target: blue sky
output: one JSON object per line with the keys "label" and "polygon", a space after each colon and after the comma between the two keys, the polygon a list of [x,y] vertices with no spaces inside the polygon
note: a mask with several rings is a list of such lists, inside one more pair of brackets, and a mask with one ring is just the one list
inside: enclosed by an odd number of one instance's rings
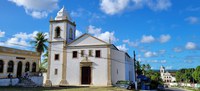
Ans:
{"label": "blue sky", "polygon": [[132,57],[132,53],[135,49],[137,56],[138,60],[145,64],[149,63],[152,67],[152,69],[158,69],[162,65],[169,69],[175,69],[195,67],[200,65],[200,5],[200,0],[180,0],[182,1],[174,0],[86,0],[82,1],[78,0],[0,0],[0,45],[22,49],[33,50],[33,47],[29,43],[33,38],[38,31],[45,32],[47,35],[49,31],[49,21],[51,16],[54,18],[59,10],[64,6],[67,10],[69,14],[76,23],[77,25],[77,37],[86,32],[87,32],[103,40],[108,41],[109,37],[112,39],[112,43],[116,45],[120,49],[128,52]]}

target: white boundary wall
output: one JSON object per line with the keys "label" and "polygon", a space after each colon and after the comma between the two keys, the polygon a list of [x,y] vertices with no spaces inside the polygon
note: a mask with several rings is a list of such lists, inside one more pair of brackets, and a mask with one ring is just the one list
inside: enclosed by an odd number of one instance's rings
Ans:
{"label": "white boundary wall", "polygon": [[0,79],[0,86],[9,86],[11,83],[12,81],[12,86],[16,85],[19,81],[19,79],[18,78],[14,78],[14,80],[13,78],[11,82],[10,79]]}

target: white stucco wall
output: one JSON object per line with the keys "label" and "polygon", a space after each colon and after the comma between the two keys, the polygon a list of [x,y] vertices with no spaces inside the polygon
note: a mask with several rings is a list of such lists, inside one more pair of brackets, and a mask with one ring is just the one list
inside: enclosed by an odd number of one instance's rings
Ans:
{"label": "white stucco wall", "polygon": [[134,60],[133,62],[132,58],[128,57],[130,56],[125,55],[126,59],[125,57],[125,69],[126,67],[125,71],[126,77],[125,75],[125,80],[130,81],[135,81],[135,74],[134,70],[135,72],[134,67]]}
{"label": "white stucco wall", "polygon": [[77,40],[69,45],[72,46],[80,46],[85,45],[83,46],[88,45],[105,45],[105,43],[92,37],[88,35],[86,35],[84,36],[78,40]]}
{"label": "white stucco wall", "polygon": [[[0,86],[9,86],[10,84],[10,79],[0,79]],[[18,78],[14,78],[13,80],[12,78],[12,86],[16,85],[19,81],[19,79]]]}
{"label": "white stucco wall", "polygon": [[[75,26],[70,24],[71,23],[67,23],[67,30],[68,30],[66,34],[68,41],[67,39],[68,43],[70,43],[74,40],[76,35],[75,36],[76,32],[76,27]],[[74,30],[73,31],[73,39],[70,39],[69,37],[70,33],[70,29]]]}
{"label": "white stucco wall", "polygon": [[[122,80],[130,81],[134,81],[135,77],[134,67],[134,63],[132,59],[128,56],[127,57],[126,53],[115,49],[111,49],[111,59],[113,59],[112,62],[112,82],[114,85],[117,81]],[[118,74],[117,72],[118,69]]]}
{"label": "white stucco wall", "polygon": [[43,76],[33,76],[28,78],[30,79],[36,84],[39,86],[43,86]]}
{"label": "white stucco wall", "polygon": [[[59,85],[60,82],[62,77],[62,66],[63,60],[62,62],[63,55],[63,51],[62,46],[63,48],[63,43],[61,42],[55,42],[57,43],[52,43],[51,53],[50,58],[51,56],[51,63],[49,71],[50,69],[50,79],[52,83],[52,85]],[[59,60],[54,60],[55,54],[59,54]],[[56,72],[59,74],[55,75],[55,69],[59,70]]]}
{"label": "white stucco wall", "polygon": [[[92,63],[92,67],[91,72],[92,76],[91,81],[92,85],[97,86],[107,86],[107,58],[106,60],[107,56],[107,49],[105,48],[99,48],[85,47],[83,47],[81,48],[72,49],[72,48],[67,49],[67,77],[67,81],[68,81],[70,85],[80,85],[81,83],[80,63],[84,58],[85,60],[85,57],[81,57],[81,53],[80,55],[81,50],[85,50],[85,54],[88,55],[89,51],[89,50],[93,50],[93,57],[88,57],[88,61],[89,59]],[[95,50],[101,50],[101,58],[95,58]],[[78,51],[79,55],[78,53],[78,58],[72,58],[72,51]]]}
{"label": "white stucco wall", "polygon": [[[39,69],[39,65],[38,65],[39,63],[38,58],[28,57],[25,55],[18,55],[12,54],[14,55],[3,53],[5,54],[1,54],[0,57],[0,61],[1,59],[4,63],[4,66],[3,73],[0,73],[0,78],[7,78],[7,77],[9,73],[7,72],[8,64],[9,61],[13,61],[14,63],[14,68],[12,73],[10,74],[14,77],[18,76],[17,75],[17,67],[19,62],[22,62],[22,77],[25,72],[25,65],[28,61],[30,65],[29,68],[29,72],[33,71],[32,70],[32,64],[35,62],[37,66],[36,67],[36,71],[40,70]],[[20,59],[16,59],[16,57],[23,57],[26,59],[24,60]]]}
{"label": "white stucco wall", "polygon": [[119,51],[114,49],[111,49],[111,60],[112,58],[111,63],[112,63],[111,66],[112,73],[111,77],[112,81],[112,84],[116,84],[117,81],[121,80],[125,80],[125,56],[124,52]]}

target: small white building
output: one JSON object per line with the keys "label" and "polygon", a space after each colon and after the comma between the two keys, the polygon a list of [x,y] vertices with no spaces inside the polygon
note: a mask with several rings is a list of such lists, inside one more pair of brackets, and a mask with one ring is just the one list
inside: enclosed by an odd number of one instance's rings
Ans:
{"label": "small white building", "polygon": [[21,77],[26,73],[24,72],[29,72],[31,76],[32,75],[38,75],[39,67],[39,63],[40,57],[39,53],[35,52],[22,50],[11,48],[0,46],[0,79],[7,78],[8,78],[8,74],[10,74],[14,77],[12,78]]}
{"label": "small white building", "polygon": [[167,83],[171,83],[176,81],[176,79],[173,75],[172,77],[172,74],[167,71],[165,73],[165,67],[161,66],[160,69],[160,74],[163,81],[163,82]]}
{"label": "small white building", "polygon": [[66,11],[65,11],[64,6],[57,14],[56,18],[50,20],[50,24],[49,51],[49,57],[48,70],[47,75],[46,86],[58,86],[58,85],[62,86],[73,85],[78,86],[82,85],[103,86],[109,86],[114,84],[119,80],[135,81],[135,75],[134,62],[132,58],[125,52],[118,50],[115,46],[115,45],[105,42],[99,39],[88,34],[84,34],[78,38],[76,40],[75,38],[76,28],[76,24],[72,20],[69,15]]}

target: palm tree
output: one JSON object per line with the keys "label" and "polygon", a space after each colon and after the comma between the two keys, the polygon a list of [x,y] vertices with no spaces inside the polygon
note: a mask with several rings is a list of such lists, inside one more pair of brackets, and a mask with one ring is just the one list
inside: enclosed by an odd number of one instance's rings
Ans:
{"label": "palm tree", "polygon": [[33,41],[31,41],[31,44],[34,44],[35,50],[40,53],[40,59],[39,66],[41,66],[41,60],[42,56],[41,58],[43,52],[46,50],[47,50],[48,47],[47,47],[45,43],[49,40],[48,39],[44,37],[48,36],[42,32],[38,32],[36,36],[35,36]]}
{"label": "palm tree", "polygon": [[144,64],[143,63],[142,68],[143,75],[145,75],[145,73],[146,65]]}
{"label": "palm tree", "polygon": [[41,66],[43,69],[47,69],[48,59],[48,52],[47,50],[43,56],[44,58],[42,62],[41,61]]}
{"label": "palm tree", "polygon": [[151,67],[148,63],[146,66],[147,70],[150,70],[151,68]]}

